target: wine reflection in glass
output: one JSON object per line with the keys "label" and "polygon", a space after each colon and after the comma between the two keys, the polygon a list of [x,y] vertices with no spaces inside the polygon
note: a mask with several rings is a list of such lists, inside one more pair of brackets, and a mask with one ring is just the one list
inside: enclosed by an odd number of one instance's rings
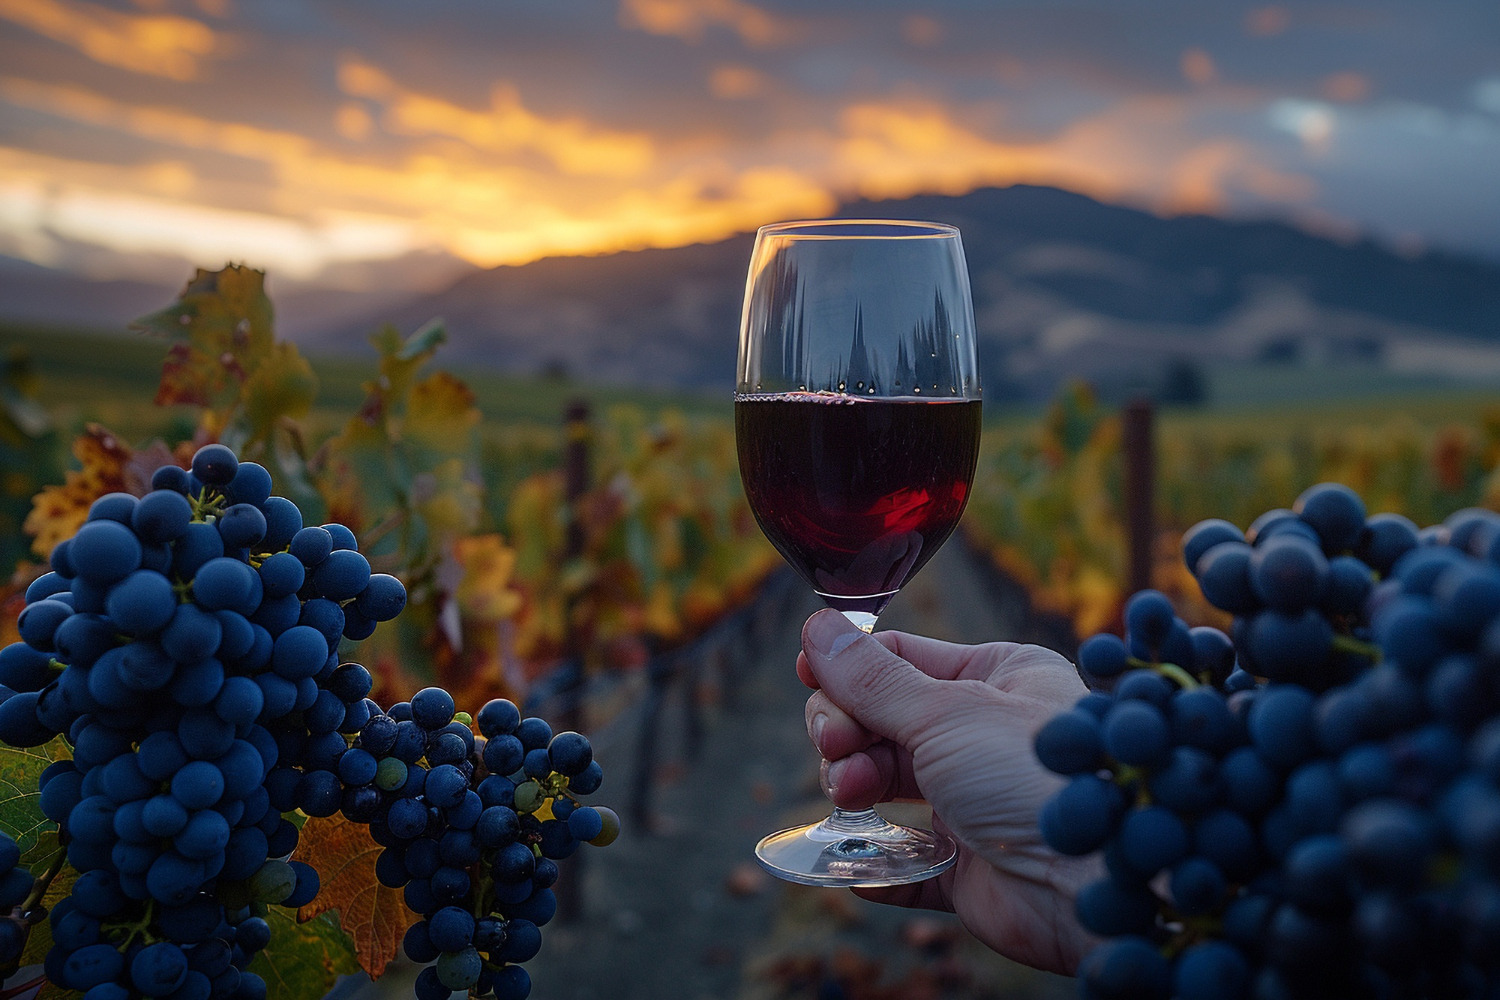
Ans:
{"label": "wine reflection in glass", "polygon": [[[735,403],[736,436],[741,478],[752,510],[766,536],[823,600],[868,633],[881,612],[953,531],[965,506],[978,456],[981,402],[968,274],[958,229],[937,223],[877,220],[830,220],[780,223],[759,229],[751,256],[741,323]],[[954,863],[956,846],[942,834],[889,824],[872,810],[835,810],[820,823],[773,833],[757,845],[757,860],[774,875],[803,884],[845,886],[898,885],[931,878]]]}

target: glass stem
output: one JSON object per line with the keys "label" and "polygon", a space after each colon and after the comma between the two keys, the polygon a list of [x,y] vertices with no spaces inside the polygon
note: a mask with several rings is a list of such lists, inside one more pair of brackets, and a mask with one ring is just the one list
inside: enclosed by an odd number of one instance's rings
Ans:
{"label": "glass stem", "polygon": [[827,831],[846,837],[866,837],[888,829],[890,825],[872,809],[850,810],[834,807],[829,817],[823,821],[822,825]]}
{"label": "glass stem", "polygon": [[[848,810],[835,806],[828,818],[821,825],[829,832],[848,837],[866,836],[887,828],[889,824],[872,809]],[[842,611],[846,618],[866,633],[872,633],[878,617],[865,611]]]}

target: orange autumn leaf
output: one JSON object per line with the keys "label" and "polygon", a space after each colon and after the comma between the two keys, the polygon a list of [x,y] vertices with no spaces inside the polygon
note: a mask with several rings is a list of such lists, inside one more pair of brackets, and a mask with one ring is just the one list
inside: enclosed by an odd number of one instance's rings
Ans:
{"label": "orange autumn leaf", "polygon": [[321,887],[316,899],[298,911],[298,921],[308,921],[328,911],[338,910],[341,929],[354,941],[356,956],[362,969],[373,979],[381,977],[389,962],[398,955],[404,934],[420,917],[406,907],[402,892],[382,885],[375,876],[375,863],[382,849],[370,836],[367,825],[351,822],[339,814],[326,818],[310,817],[302,828],[297,857],[320,871]]}
{"label": "orange autumn leaf", "polygon": [[127,490],[126,467],[133,453],[130,446],[101,425],[92,423],[74,443],[72,450],[82,468],[67,473],[63,484],[45,487],[33,499],[31,507],[22,528],[33,537],[32,550],[45,559],[59,542],[72,536],[85,521],[91,504],[106,493]]}

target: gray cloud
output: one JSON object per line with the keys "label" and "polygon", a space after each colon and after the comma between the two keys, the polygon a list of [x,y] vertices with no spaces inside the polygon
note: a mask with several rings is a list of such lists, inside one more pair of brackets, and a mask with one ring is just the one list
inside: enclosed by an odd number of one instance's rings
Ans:
{"label": "gray cloud", "polygon": [[[840,196],[898,194],[1016,181],[1049,182],[1160,210],[1274,215],[1395,240],[1500,255],[1500,8],[1493,0],[1254,4],[1144,0],[1047,3],[741,0],[472,0],[412,5],[408,0],[177,0],[149,13],[126,1],[33,0],[34,6],[117,42],[108,56],[83,33],[44,29],[35,15],[0,15],[0,252],[41,256],[48,237],[159,251],[194,217],[163,212],[159,241],[138,222],[151,204],[182,204],[223,225],[249,212],[269,221],[248,245],[274,263],[282,239],[298,274],[406,250],[441,251],[486,264],[530,255],[711,239],[785,213],[813,212]],[[150,16],[176,26],[156,55],[130,25]],[[104,205],[92,228],[78,215],[82,203]]]}

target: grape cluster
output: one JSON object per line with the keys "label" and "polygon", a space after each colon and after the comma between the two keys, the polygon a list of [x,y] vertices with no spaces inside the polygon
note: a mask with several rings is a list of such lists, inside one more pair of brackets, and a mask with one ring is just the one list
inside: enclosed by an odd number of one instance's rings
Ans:
{"label": "grape cluster", "polygon": [[0,970],[14,969],[24,947],[25,931],[20,910],[33,889],[34,879],[30,872],[20,865],[20,851],[14,839],[0,832]]}
{"label": "grape cluster", "polygon": [[1368,515],[1357,493],[1334,483],[1305,491],[1290,510],[1269,511],[1243,532],[1223,520],[1201,521],[1183,537],[1184,557],[1209,602],[1234,616],[1230,632],[1187,628],[1163,594],[1145,590],[1126,603],[1126,637],[1094,636],[1081,645],[1078,664],[1094,690],[1036,733],[1038,760],[1068,780],[1039,815],[1042,836],[1056,851],[1073,856],[1101,852],[1106,874],[1075,899],[1079,921],[1105,939],[1078,968],[1081,995],[1096,1000],[1135,998],[1298,1000],[1305,998],[1479,998],[1500,993],[1500,513],[1468,508],[1425,530],[1397,514]]}
{"label": "grape cluster", "polygon": [[358,755],[358,767],[339,770],[348,787],[377,789],[366,798],[372,836],[383,848],[376,865],[377,878],[388,887],[401,888],[408,907],[423,917],[406,932],[402,947],[409,959],[427,965],[415,981],[418,1000],[445,1000],[454,989],[504,1000],[523,1000],[530,993],[530,977],[520,964],[535,956],[541,945],[540,928],[554,917],[558,905],[552,889],[560,873],[557,862],[573,854],[582,842],[605,846],[619,833],[618,817],[608,808],[578,804],[577,798],[597,791],[603,776],[587,738],[576,732],[555,733],[541,717],[523,718],[515,705],[506,699],[491,700],[478,712],[476,738],[465,715],[455,718],[454,700],[442,689],[429,687],[370,721],[349,753]]}
{"label": "grape cluster", "polygon": [[49,913],[54,944],[44,963],[49,981],[97,1000],[139,997],[252,1000],[265,996],[265,982],[244,968],[269,939],[265,905],[303,906],[318,893],[317,872],[304,862],[288,861],[299,835],[268,787],[269,774],[306,767],[315,748],[357,734],[374,712],[368,671],[338,658],[341,638],[360,639],[403,608],[407,594],[398,579],[373,572],[343,525],[305,526],[297,505],[272,493],[270,474],[217,443],[197,450],[189,469],[162,466],[144,497],[115,492],[96,500],[76,534],[53,548],[50,571],[31,584],[18,623],[21,640],[0,651],[0,741],[19,747],[39,746],[61,733],[72,747],[72,758],[50,764],[41,777],[40,808],[58,827],[68,863],[79,873],[69,895]]}

